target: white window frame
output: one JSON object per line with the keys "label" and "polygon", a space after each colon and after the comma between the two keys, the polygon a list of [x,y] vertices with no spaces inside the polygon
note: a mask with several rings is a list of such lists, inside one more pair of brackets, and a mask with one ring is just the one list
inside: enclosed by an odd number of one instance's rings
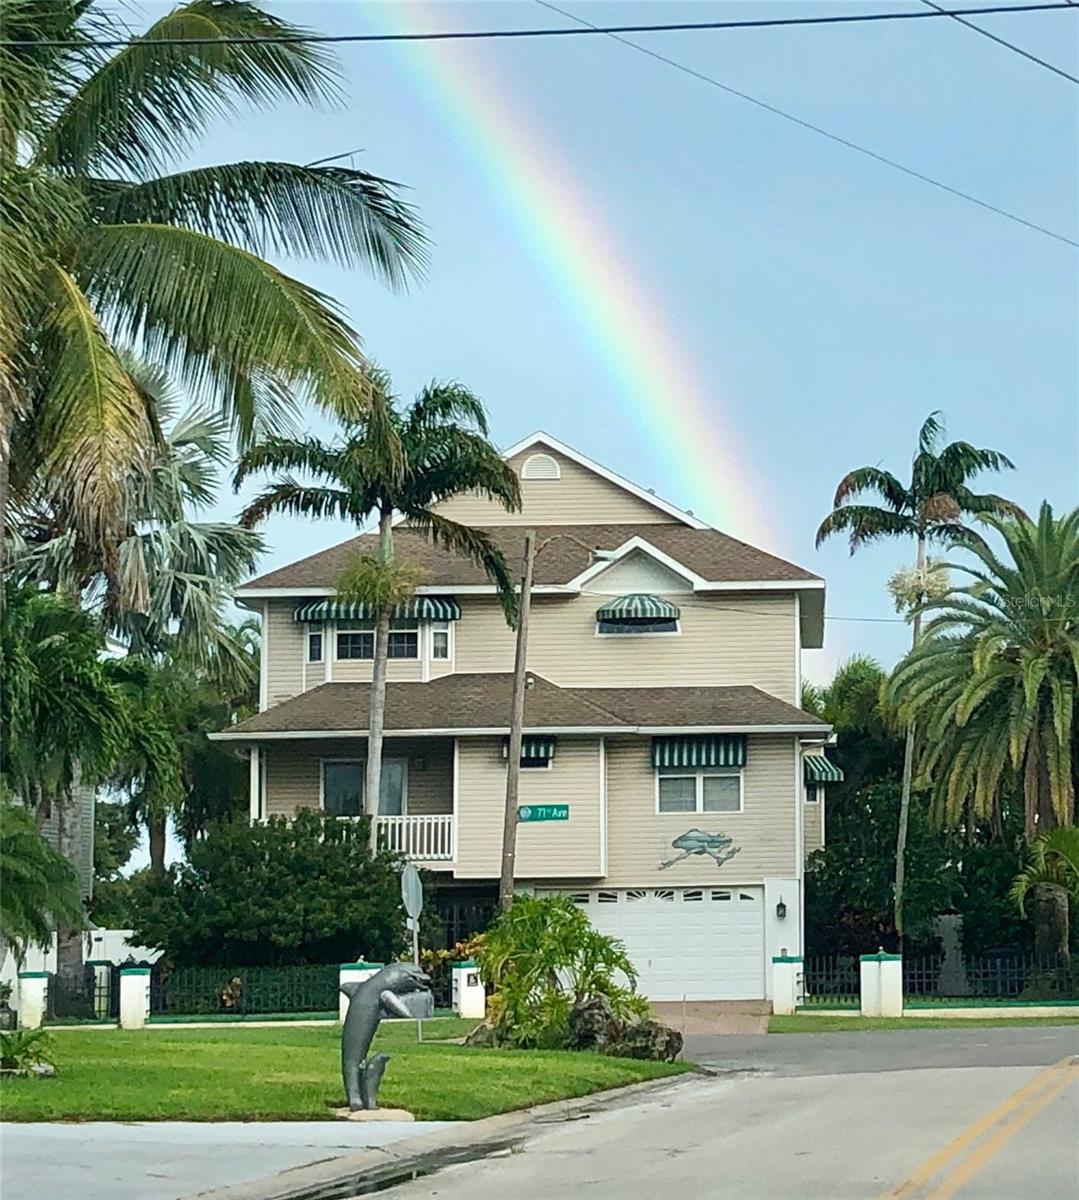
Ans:
{"label": "white window frame", "polygon": [[[654,768],[655,810],[657,815],[668,817],[696,815],[704,815],[710,817],[722,817],[740,814],[745,811],[745,794],[744,769],[740,767],[662,768]],[[737,810],[705,810],[703,806],[704,798],[704,786],[703,781],[706,776],[736,777],[739,783],[738,806]],[[664,811],[660,807],[660,782],[661,778],[695,778],[695,808],[691,810]]]}
{"label": "white window frame", "polygon": [[[366,759],[359,759],[353,756],[328,756],[319,758],[319,809],[325,813],[325,763],[346,763],[359,765],[365,785],[366,777]],[[402,805],[401,816],[408,816],[409,768],[409,761],[407,757],[388,756],[383,758],[383,765],[390,762],[401,763],[403,767],[402,784]],[[359,817],[343,816],[339,819],[354,820]]]}
{"label": "white window frame", "polygon": [[[422,652],[428,664],[433,665],[453,665],[455,653],[454,627],[456,622],[452,620],[439,621],[429,620],[422,623],[423,627],[421,631],[423,636]],[[443,658],[435,658],[433,653],[435,625],[444,625],[447,636],[447,656]],[[441,628],[436,632],[444,632]]]}
{"label": "white window frame", "polygon": [[[333,661],[338,662],[373,662],[374,652],[374,623],[351,621],[337,621],[333,623],[332,637],[333,649]],[[339,654],[339,637],[341,633],[365,633],[370,631],[372,638],[372,656],[368,658],[342,658]],[[369,631],[358,626],[368,625],[372,626]],[[341,628],[342,624],[346,628]]]}
{"label": "white window frame", "polygon": [[[323,665],[327,655],[327,626],[325,621],[307,622],[305,633],[305,663],[309,665]],[[320,646],[321,652],[320,656],[317,660],[311,657],[311,638],[316,635],[321,638]]]}
{"label": "white window frame", "polygon": [[637,632],[629,631],[618,633],[601,630],[600,621],[597,617],[594,628],[594,636],[598,638],[617,640],[677,637],[681,635],[681,618],[675,618],[675,629],[665,631],[647,631]]}

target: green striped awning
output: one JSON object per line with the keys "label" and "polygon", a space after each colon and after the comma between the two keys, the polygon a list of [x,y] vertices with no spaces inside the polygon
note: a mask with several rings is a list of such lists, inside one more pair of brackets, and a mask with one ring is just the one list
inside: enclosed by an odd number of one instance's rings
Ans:
{"label": "green striped awning", "polygon": [[844,779],[843,771],[823,755],[804,755],[804,774],[806,782],[815,783],[838,782]]}
{"label": "green striped awning", "polygon": [[678,619],[680,612],[677,606],[660,597],[649,594],[638,593],[621,596],[610,601],[597,610],[596,617],[600,620],[625,620],[629,619],[652,620],[671,620]]}
{"label": "green striped awning", "polygon": [[687,767],[744,766],[746,762],[746,736],[741,734],[719,735],[655,737],[652,742],[652,763],[654,767]]}
{"label": "green striped awning", "polygon": [[[316,622],[328,620],[371,620],[374,616],[371,607],[363,602],[349,602],[338,600],[323,600],[301,605],[294,610],[294,622]],[[451,597],[435,596],[419,596],[394,607],[393,619],[413,619],[451,621],[460,619],[460,609],[456,600]]]}
{"label": "green striped awning", "polygon": [[[555,738],[551,736],[543,736],[527,735],[522,737],[521,754],[521,759],[553,759],[555,750]],[[510,739],[506,738],[503,741],[503,757],[507,756]]]}

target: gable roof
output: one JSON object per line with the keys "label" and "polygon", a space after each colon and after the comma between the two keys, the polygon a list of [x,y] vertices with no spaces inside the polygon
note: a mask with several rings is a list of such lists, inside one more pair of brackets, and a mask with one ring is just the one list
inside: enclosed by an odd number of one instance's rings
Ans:
{"label": "gable roof", "polygon": [[[536,526],[538,550],[535,561],[535,585],[576,590],[578,578],[597,564],[596,550],[612,555],[631,543],[635,547],[646,543],[708,584],[761,584],[820,587],[823,583],[819,576],[712,528],[697,528],[671,523],[635,527],[622,524]],[[331,593],[349,560],[358,553],[376,549],[377,534],[364,534],[263,575],[244,585],[236,595],[253,597],[269,589],[288,589],[292,595]],[[482,568],[432,543],[426,535],[403,524],[395,533],[399,558],[422,571],[424,579],[417,591],[446,590],[490,584]],[[526,527],[500,524],[483,528],[511,563],[522,559]]]}
{"label": "gable roof", "polygon": [[[811,715],[752,686],[617,688],[563,688],[530,671],[531,684],[525,691],[524,729],[531,731],[647,734],[683,730],[770,730],[826,734],[831,727]],[[429,682],[392,682],[387,685],[385,730],[388,735],[413,733],[508,734],[513,673],[454,673]],[[241,741],[263,737],[367,736],[371,687],[370,683],[327,683],[292,697],[211,737],[216,739]]]}
{"label": "gable roof", "polygon": [[707,524],[690,513],[659,497],[655,493],[636,484],[593,460],[549,434],[542,431],[537,432],[502,451],[507,460],[539,445],[553,450],[618,487],[685,526],[695,529],[708,529]]}

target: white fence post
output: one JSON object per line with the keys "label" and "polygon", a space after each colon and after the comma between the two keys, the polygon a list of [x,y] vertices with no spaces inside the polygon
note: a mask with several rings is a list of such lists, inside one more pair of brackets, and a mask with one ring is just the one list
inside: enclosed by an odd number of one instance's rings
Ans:
{"label": "white fence post", "polygon": [[39,1028],[43,1025],[46,1009],[46,1000],[48,984],[48,973],[44,971],[20,971],[18,975],[18,1024],[20,1028],[33,1029]]}
{"label": "white fence post", "polygon": [[860,955],[860,1001],[861,1015],[865,1017],[881,1017],[881,976],[879,955]]}
{"label": "white fence post", "polygon": [[150,1014],[150,968],[146,967],[121,968],[120,977],[119,1022],[121,1028],[127,1030],[141,1029],[145,1027]]}
{"label": "white fence post", "polygon": [[773,957],[772,962],[772,989],[773,1013],[777,1015],[793,1015],[796,1011],[799,995],[799,978],[803,973],[803,957],[782,955]]}
{"label": "white fence post", "polygon": [[460,1017],[484,1019],[486,1013],[486,994],[477,965],[473,959],[456,962],[452,965],[452,1006]]}
{"label": "white fence post", "polygon": [[[357,962],[339,964],[339,987],[352,982],[362,982],[377,973],[385,964],[361,961]],[[342,992],[339,996],[339,1021],[343,1022],[347,1013],[349,998]]]}
{"label": "white fence post", "polygon": [[904,1008],[902,956],[898,954],[886,954],[882,952],[878,954],[880,977],[880,1015],[884,1017],[902,1017]]}

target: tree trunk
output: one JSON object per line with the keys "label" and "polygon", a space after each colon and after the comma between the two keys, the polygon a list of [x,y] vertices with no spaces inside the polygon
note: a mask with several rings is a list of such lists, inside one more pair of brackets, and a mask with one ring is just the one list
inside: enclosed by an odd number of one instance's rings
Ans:
{"label": "tree trunk", "polygon": [[167,841],[167,816],[163,813],[152,813],[147,816],[147,830],[151,873],[160,876],[165,874],[165,860]]}
{"label": "tree trunk", "polygon": [[535,545],[535,532],[530,529],[526,531],[523,571],[516,642],[509,743],[507,751],[507,776],[500,876],[499,904],[502,910],[508,910],[513,903],[520,761],[522,745],[523,715],[527,667],[527,643]]}
{"label": "tree trunk", "polygon": [[[385,712],[388,654],[388,638],[391,615],[390,607],[383,605],[376,614],[369,722],[368,751],[365,780],[365,807],[369,820],[369,843],[372,856],[376,853],[378,846],[377,824],[381,787],[383,739]],[[380,512],[379,533],[379,557],[384,567],[391,567],[394,561],[394,548],[391,509]]]}
{"label": "tree trunk", "polygon": [[[910,804],[914,763],[915,735],[914,723],[909,722],[906,732],[899,818],[897,838],[894,907],[894,921],[899,943],[899,952],[902,953],[905,931],[904,913],[903,909],[905,890],[905,856],[908,833]],[[917,566],[920,578],[926,564],[926,539],[920,534],[917,545]],[[921,628],[921,613],[917,610],[914,615],[912,646],[916,648],[920,640]],[[920,605],[922,598],[920,594],[918,601]]]}
{"label": "tree trunk", "polygon": [[1024,790],[1025,832],[1028,843],[1057,827],[1060,822],[1053,804],[1049,770],[1041,721],[1037,720],[1028,736],[1026,758],[1024,766]]}
{"label": "tree trunk", "polygon": [[[78,771],[76,766],[76,783],[54,800],[57,816],[58,848],[60,854],[77,869],[82,807],[76,800],[74,793],[77,789]],[[57,931],[57,975],[63,978],[82,980],[84,955],[83,930],[59,927]]]}
{"label": "tree trunk", "polygon": [[1067,959],[1069,954],[1069,899],[1066,889],[1056,884],[1042,883],[1031,888],[1027,906],[1034,924],[1035,955],[1040,963],[1059,962]]}

